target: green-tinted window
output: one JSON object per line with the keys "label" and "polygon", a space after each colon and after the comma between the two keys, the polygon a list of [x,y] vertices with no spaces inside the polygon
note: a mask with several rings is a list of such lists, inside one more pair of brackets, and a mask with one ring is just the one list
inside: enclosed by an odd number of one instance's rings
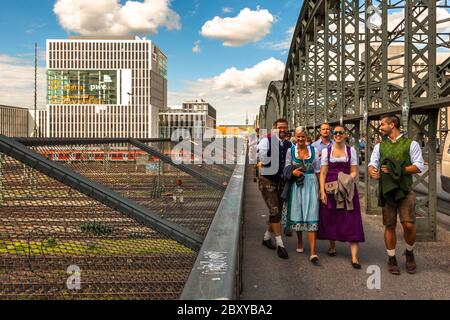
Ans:
{"label": "green-tinted window", "polygon": [[61,104],[65,105],[70,104],[117,104],[117,71],[113,70],[47,70],[47,100],[48,104]]}
{"label": "green-tinted window", "polygon": [[158,52],[158,62],[159,74],[166,79],[167,79],[168,72],[167,59],[162,53]]}

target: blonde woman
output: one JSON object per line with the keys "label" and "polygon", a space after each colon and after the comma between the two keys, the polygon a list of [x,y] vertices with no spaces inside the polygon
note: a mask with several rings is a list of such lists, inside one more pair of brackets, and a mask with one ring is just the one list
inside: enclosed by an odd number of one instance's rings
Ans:
{"label": "blonde woman", "polygon": [[310,246],[310,260],[313,264],[317,264],[319,259],[316,253],[316,242],[318,226],[319,208],[318,194],[319,190],[318,175],[320,171],[320,160],[317,152],[315,148],[307,145],[307,140],[308,136],[303,127],[298,127],[295,131],[296,144],[288,150],[286,157],[286,165],[283,173],[289,184],[289,188],[286,199],[287,207],[285,222],[285,227],[290,227],[297,232],[298,239],[297,252],[303,252],[302,236],[302,232],[307,232]]}

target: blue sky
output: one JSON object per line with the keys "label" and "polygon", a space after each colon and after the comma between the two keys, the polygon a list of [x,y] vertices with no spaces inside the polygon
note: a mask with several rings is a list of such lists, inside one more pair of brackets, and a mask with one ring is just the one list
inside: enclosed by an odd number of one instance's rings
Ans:
{"label": "blue sky", "polygon": [[[253,118],[258,112],[259,106],[264,103],[269,81],[282,79],[288,49],[303,1],[299,0],[137,0],[18,0],[10,1],[4,0],[0,13],[0,104],[33,107],[33,54],[35,41],[39,44],[40,51],[38,83],[38,106],[42,109],[45,105],[46,80],[45,75],[45,39],[56,39],[78,34],[98,35],[107,33],[145,36],[155,42],[166,54],[169,60],[169,106],[178,106],[185,100],[203,98],[208,101],[218,110],[218,124],[244,124],[246,112]],[[450,32],[450,23],[446,20],[450,15],[450,10],[439,8],[437,12],[438,20],[446,21],[437,26],[440,32]],[[403,18],[403,12],[392,9],[389,13],[389,29],[395,27]]]}
{"label": "blue sky", "polygon": [[[238,1],[234,0],[223,1],[199,0],[151,0],[159,3],[158,7],[171,13],[166,21],[156,23],[156,27],[148,28],[144,31],[134,33],[152,40],[165,52],[169,59],[169,104],[174,105],[180,104],[182,100],[202,97],[212,103],[218,110],[219,124],[244,123],[246,111],[253,117],[265,99],[265,88],[270,80],[278,80],[281,76],[287,56],[286,46],[290,43],[292,28],[296,24],[303,1],[285,0]],[[72,13],[67,8],[70,3],[77,2],[87,3],[93,11],[98,9],[94,4],[108,8],[118,0],[91,0],[90,4],[84,0],[58,0],[65,5],[64,13],[55,14],[54,7],[57,0],[16,0],[14,1],[2,1],[2,9],[0,13],[0,73],[11,76],[12,71],[17,72],[18,93],[23,97],[17,97],[11,92],[14,81],[9,81],[0,75],[0,88],[7,81],[9,85],[8,92],[0,92],[0,104],[19,104],[30,105],[32,93],[29,89],[28,79],[32,80],[31,67],[34,42],[38,43],[41,53],[41,58],[39,64],[42,68],[39,78],[45,85],[45,76],[43,76],[45,40],[49,38],[66,38],[70,34],[79,33],[62,20]],[[262,28],[257,28],[255,37],[261,39],[256,42],[245,40],[231,46],[224,46],[225,40],[214,34],[221,31],[225,18],[237,18],[241,11],[247,8],[247,14],[272,18],[264,27],[268,29],[261,35]],[[214,27],[209,28],[208,35],[200,33],[206,22],[211,21],[218,16]],[[246,19],[231,20],[231,24],[243,23],[242,34],[251,33],[245,24]],[[115,7],[117,12],[126,5],[128,1],[120,1]],[[40,108],[45,102],[45,91],[39,93]],[[200,52],[193,52],[195,41],[199,41]],[[230,38],[239,37],[241,32],[237,32]],[[233,84],[235,78],[241,82],[237,85]],[[253,80],[252,71],[258,78]],[[174,28],[174,20],[178,20]],[[46,87],[41,85],[42,91]]]}

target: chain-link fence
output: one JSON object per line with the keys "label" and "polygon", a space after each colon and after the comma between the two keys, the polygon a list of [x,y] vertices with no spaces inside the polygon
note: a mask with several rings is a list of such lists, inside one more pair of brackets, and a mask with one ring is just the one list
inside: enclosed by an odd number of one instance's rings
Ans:
{"label": "chain-link fence", "polygon": [[[226,187],[235,167],[236,159],[236,143],[233,143],[232,148],[226,149],[226,145],[216,149],[218,161],[214,161],[216,153],[206,149],[211,147],[209,144],[205,143],[199,146],[194,143],[186,143],[183,145],[190,148],[188,149],[181,148],[177,149],[177,143],[173,142],[148,142],[148,146],[158,150],[169,156],[173,159],[184,160],[183,164],[187,167],[200,173],[208,177],[224,187]],[[184,155],[177,155],[175,150],[181,150]],[[229,163],[227,165],[227,159]]]}
{"label": "chain-link fence", "polygon": [[[179,224],[203,236],[205,235],[223,195],[223,190],[218,190],[170,164],[166,163],[129,143],[115,144],[58,145],[30,147],[35,151],[54,161],[58,162],[92,180],[105,186],[129,199],[135,201],[156,213],[162,217]],[[158,146],[159,151],[164,151],[165,155],[170,155],[171,149],[171,144],[165,142],[149,143]],[[212,175],[207,170],[201,169],[199,174]],[[224,183],[230,178],[224,178]]]}
{"label": "chain-link fence", "polygon": [[[178,299],[198,253],[174,238],[136,220],[40,172],[5,154],[0,152],[0,299]],[[100,143],[94,143],[29,146],[34,151],[131,200],[163,218],[176,223],[204,237],[219,205],[224,191],[181,168],[160,159],[128,143]],[[226,183],[231,175],[228,169],[209,166],[195,169],[200,174],[218,177]],[[173,145],[166,142],[148,143],[162,153],[169,154]]]}

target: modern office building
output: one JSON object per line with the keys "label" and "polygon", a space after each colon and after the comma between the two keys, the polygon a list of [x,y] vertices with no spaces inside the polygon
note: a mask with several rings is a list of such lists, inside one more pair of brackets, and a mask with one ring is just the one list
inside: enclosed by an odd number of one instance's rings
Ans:
{"label": "modern office building", "polygon": [[183,103],[181,108],[175,108],[162,110],[159,115],[160,138],[172,138],[172,136],[177,129],[183,129],[188,130],[191,137],[194,138],[198,138],[205,136],[206,130],[211,129],[215,130],[217,114],[216,109],[207,102],[200,98],[199,100],[187,101]]}
{"label": "modern office building", "polygon": [[33,119],[30,112],[28,108],[0,105],[0,134],[5,135],[11,137],[30,137],[34,128],[34,124]]}
{"label": "modern office building", "polygon": [[47,117],[47,110],[37,110],[37,117],[36,121],[37,125],[37,137],[44,137],[48,136],[46,134],[47,127],[46,123]]}
{"label": "modern office building", "polygon": [[70,37],[66,40],[47,40],[47,103],[45,113],[40,114],[46,118],[39,121],[45,128],[45,137],[118,137],[150,138],[158,136],[158,116],[159,110],[167,107],[167,57],[152,41],[135,37]]}

